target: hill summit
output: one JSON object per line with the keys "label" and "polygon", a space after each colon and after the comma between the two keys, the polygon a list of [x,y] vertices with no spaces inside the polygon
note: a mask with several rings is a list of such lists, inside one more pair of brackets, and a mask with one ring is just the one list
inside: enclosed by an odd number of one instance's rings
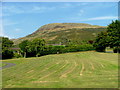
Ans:
{"label": "hill summit", "polygon": [[31,40],[35,38],[40,38],[45,39],[47,43],[52,44],[57,44],[61,42],[64,44],[66,40],[71,40],[76,42],[78,41],[87,40],[94,39],[95,35],[96,35],[100,32],[106,30],[106,27],[104,26],[92,25],[84,23],[50,23],[52,24],[47,24],[42,26],[37,30],[31,34],[21,38],[16,39],[12,40],[16,43],[14,44],[19,44],[21,41],[26,40]]}

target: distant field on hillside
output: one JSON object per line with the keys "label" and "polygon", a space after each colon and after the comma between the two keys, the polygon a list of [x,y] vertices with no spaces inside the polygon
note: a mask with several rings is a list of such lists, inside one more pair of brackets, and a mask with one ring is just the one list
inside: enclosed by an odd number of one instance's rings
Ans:
{"label": "distant field on hillside", "polygon": [[3,88],[117,88],[118,86],[118,54],[114,53],[101,53],[92,51],[89,51],[85,52],[79,52],[73,53],[59,54],[49,55],[40,57],[26,58],[27,59],[23,58],[6,60],[2,61],[16,64],[15,66],[9,68],[3,69],[2,74],[3,72]]}

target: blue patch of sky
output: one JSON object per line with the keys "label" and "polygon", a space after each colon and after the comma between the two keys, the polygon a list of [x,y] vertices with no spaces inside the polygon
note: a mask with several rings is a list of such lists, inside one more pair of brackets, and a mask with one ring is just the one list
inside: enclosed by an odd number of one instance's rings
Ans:
{"label": "blue patch of sky", "polygon": [[3,28],[4,32],[3,35],[12,38],[17,38],[25,36],[37,30],[40,26],[51,23],[86,23],[90,24],[95,25],[107,26],[113,20],[117,19],[118,13],[118,3],[116,2],[70,2],[30,2],[3,2],[3,18],[2,16],[3,22]]}

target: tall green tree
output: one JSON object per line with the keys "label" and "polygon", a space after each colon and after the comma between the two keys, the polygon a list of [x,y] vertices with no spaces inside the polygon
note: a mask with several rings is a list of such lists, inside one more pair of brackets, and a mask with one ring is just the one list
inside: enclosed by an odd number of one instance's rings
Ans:
{"label": "tall green tree", "polygon": [[19,45],[20,48],[22,53],[23,53],[23,57],[26,58],[26,54],[27,54],[29,47],[29,43],[31,43],[27,40],[23,40],[25,41],[22,41]]}
{"label": "tall green tree", "polygon": [[13,43],[14,42],[8,39],[10,38],[4,37],[0,37],[2,38],[2,42],[0,42],[2,45],[2,59],[6,59],[14,57],[13,56],[13,51],[9,49],[11,48],[9,47],[12,47]]}
{"label": "tall green tree", "polygon": [[36,56],[37,57],[43,54],[41,53],[44,51],[45,45],[45,40],[37,38],[31,41],[25,40],[20,43],[19,46],[20,47],[22,52],[23,52],[23,56],[25,57],[30,56]]}
{"label": "tall green tree", "polygon": [[2,49],[11,47],[13,45],[13,41],[9,40],[10,39],[6,37],[2,37]]}
{"label": "tall green tree", "polygon": [[33,51],[34,51],[36,55],[36,57],[37,57],[42,54],[43,50],[44,52],[45,45],[45,41],[46,40],[37,38],[33,40],[30,46],[32,52]]}
{"label": "tall green tree", "polygon": [[109,41],[109,46],[112,47],[120,47],[120,21],[116,20],[114,21],[112,21],[112,23],[108,25],[107,30]]}
{"label": "tall green tree", "polygon": [[103,52],[104,52],[106,47],[110,44],[107,43],[109,42],[107,36],[107,32],[102,32],[99,34],[98,35],[93,45],[95,47],[96,51]]}
{"label": "tall green tree", "polygon": [[108,25],[107,30],[107,32],[104,32],[103,34],[103,32],[99,34],[98,35],[95,41],[94,45],[97,51],[102,51],[102,52],[106,50],[104,49],[108,46],[113,47],[114,49],[114,47],[118,49],[116,50],[120,50],[120,21],[116,20],[114,21],[112,21],[112,23]]}

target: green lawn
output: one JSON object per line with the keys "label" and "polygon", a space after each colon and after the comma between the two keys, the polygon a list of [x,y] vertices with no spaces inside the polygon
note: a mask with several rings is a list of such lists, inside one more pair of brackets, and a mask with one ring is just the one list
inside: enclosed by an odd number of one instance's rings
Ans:
{"label": "green lawn", "polygon": [[118,54],[114,53],[102,53],[91,51],[87,51],[89,52],[84,52],[70,53],[62,54],[50,55],[39,57],[29,58],[23,59],[25,58],[6,60],[4,60],[4,62],[15,63],[16,65],[12,67],[4,69],[3,68],[2,74],[3,72],[3,88],[117,88],[118,86]]}
{"label": "green lawn", "polygon": [[7,64],[0,62],[0,67],[5,66]]}

